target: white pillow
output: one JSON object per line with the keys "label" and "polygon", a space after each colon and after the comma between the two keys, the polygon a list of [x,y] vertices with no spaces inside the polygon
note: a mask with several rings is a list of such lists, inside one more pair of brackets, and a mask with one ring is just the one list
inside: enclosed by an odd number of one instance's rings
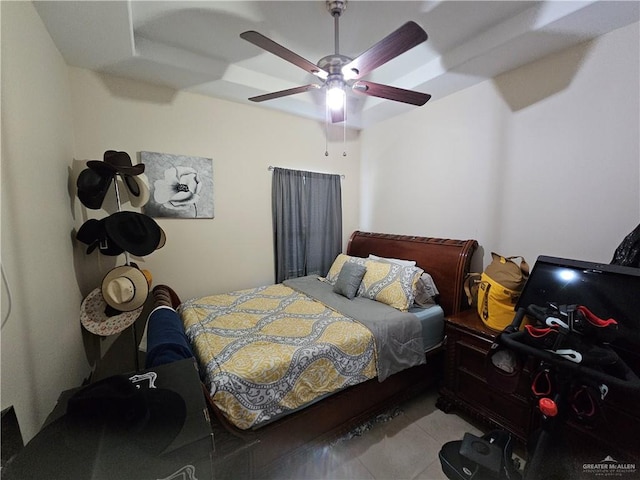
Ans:
{"label": "white pillow", "polygon": [[368,258],[372,260],[386,261],[389,262],[404,266],[416,266],[416,261],[412,261],[399,259],[391,258],[380,257],[372,254],[369,254]]}
{"label": "white pillow", "polygon": [[415,286],[414,305],[422,307],[428,307],[436,304],[436,299],[439,294],[439,292],[430,274],[423,272]]}

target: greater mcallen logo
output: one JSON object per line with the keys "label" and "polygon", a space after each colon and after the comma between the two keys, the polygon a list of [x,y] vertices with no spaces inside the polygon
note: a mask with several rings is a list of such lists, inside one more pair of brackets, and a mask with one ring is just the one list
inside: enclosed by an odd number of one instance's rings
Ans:
{"label": "greater mcallen logo", "polygon": [[614,459],[609,455],[598,463],[587,463],[583,464],[583,472],[594,474],[597,476],[621,476],[625,474],[632,474],[636,472],[636,463],[621,463]]}

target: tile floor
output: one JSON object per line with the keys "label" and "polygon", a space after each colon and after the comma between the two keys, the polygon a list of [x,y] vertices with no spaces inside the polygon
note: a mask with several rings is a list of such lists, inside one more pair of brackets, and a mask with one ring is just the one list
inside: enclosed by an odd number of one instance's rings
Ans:
{"label": "tile floor", "polygon": [[436,407],[437,391],[432,390],[401,405],[402,413],[386,422],[376,424],[361,436],[325,447],[304,458],[292,459],[270,475],[270,480],[309,480],[313,479],[350,480],[447,480],[441,469],[438,453],[443,444],[452,440],[460,440],[467,431],[479,435],[483,433],[478,426],[473,425],[454,413],[446,414]]}

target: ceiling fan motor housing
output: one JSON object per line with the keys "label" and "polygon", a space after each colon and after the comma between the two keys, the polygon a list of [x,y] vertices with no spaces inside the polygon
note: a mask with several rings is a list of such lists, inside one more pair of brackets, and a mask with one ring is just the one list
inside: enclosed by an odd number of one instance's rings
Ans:
{"label": "ceiling fan motor housing", "polygon": [[347,0],[326,0],[327,9],[328,9],[332,16],[340,16],[345,9],[346,11],[346,6]]}
{"label": "ceiling fan motor housing", "polygon": [[338,74],[342,73],[342,67],[352,61],[352,59],[343,55],[336,54],[332,54],[324,57],[317,62],[318,67],[326,71],[330,74]]}

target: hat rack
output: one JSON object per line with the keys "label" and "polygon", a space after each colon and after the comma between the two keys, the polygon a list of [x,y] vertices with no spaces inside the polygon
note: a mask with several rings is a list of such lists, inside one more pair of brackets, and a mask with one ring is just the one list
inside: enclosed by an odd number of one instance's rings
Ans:
{"label": "hat rack", "polygon": [[[159,226],[149,217],[143,214],[124,211],[119,179],[136,197],[143,189],[139,182],[135,180],[140,192],[134,193],[131,189],[127,176],[133,177],[144,173],[144,164],[133,165],[130,156],[125,152],[109,150],[104,153],[103,160],[88,160],[86,169],[82,171],[76,181],[78,198],[85,207],[95,210],[103,208],[103,202],[112,182],[115,195],[116,212],[110,213],[102,220],[88,219],[78,231],[75,238],[88,245],[87,254],[97,250],[102,255],[118,256],[123,253],[125,264],[114,268],[103,278],[103,285],[106,279],[117,282],[122,276],[126,276],[122,269],[136,269],[136,278],[132,282],[139,293],[135,302],[141,301],[144,293],[142,283],[150,288],[150,276],[140,269],[132,260],[131,256],[143,256],[151,252],[156,234],[161,238],[163,233]],[[81,308],[81,324],[89,331],[95,334],[106,336],[122,332],[130,327],[134,345],[135,370],[139,370],[139,362],[137,344],[138,340],[136,322],[143,306],[136,302],[136,308],[128,309],[121,309],[105,298],[104,286],[95,288],[83,301]],[[127,237],[127,225],[131,227],[131,222],[139,221],[141,216],[146,220],[140,226],[149,236],[149,242],[140,240],[138,236]],[[113,232],[107,235],[109,218],[113,218]],[[153,233],[143,229],[148,228],[147,219],[155,225]],[[119,277],[109,278],[110,273],[118,273]],[[145,302],[151,290],[146,289]],[[132,203],[135,207],[142,206],[144,202],[136,204]],[[101,308],[105,303],[104,312],[97,311]],[[108,321],[118,317],[114,322]],[[120,217],[116,219],[111,215]],[[153,245],[157,250],[158,245]]]}
{"label": "hat rack", "polygon": [[[120,194],[119,190],[118,181],[117,180],[119,176],[119,172],[114,175],[114,183],[113,181],[114,186],[116,201],[116,207],[118,212],[122,212],[121,205]],[[128,251],[124,250],[125,259],[125,263],[126,265],[130,265],[130,260]]]}

